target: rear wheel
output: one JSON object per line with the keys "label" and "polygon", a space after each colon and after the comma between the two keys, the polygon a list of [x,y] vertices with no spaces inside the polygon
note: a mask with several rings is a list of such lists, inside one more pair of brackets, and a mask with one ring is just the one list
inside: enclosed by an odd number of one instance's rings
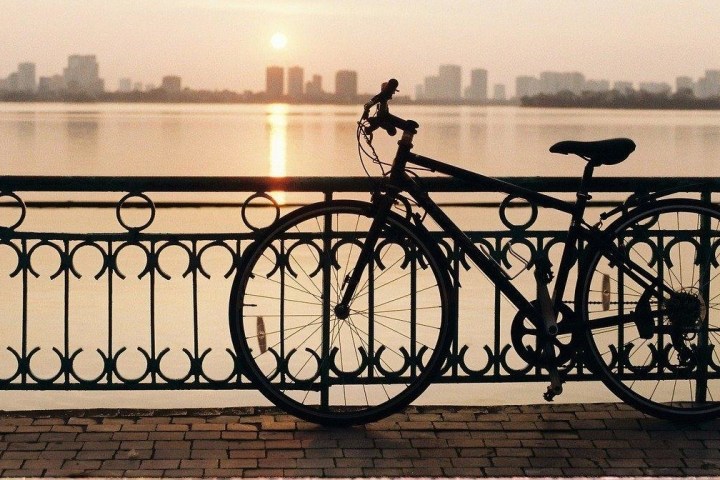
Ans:
{"label": "rear wheel", "polygon": [[414,226],[398,215],[389,215],[374,251],[373,263],[364,272],[348,314],[336,314],[335,307],[341,298],[345,282],[354,268],[374,216],[370,204],[351,201],[336,201],[303,208],[287,216],[264,238],[248,248],[233,286],[230,303],[231,332],[235,348],[244,366],[244,372],[268,399],[287,411],[312,422],[331,425],[345,425],[369,422],[391,414],[406,406],[424,391],[445,358],[451,338],[448,317],[449,278],[439,248]]}
{"label": "rear wheel", "polygon": [[[694,200],[664,200],[632,212],[619,219],[604,232],[620,254],[615,256],[597,245],[589,254],[578,287],[577,301],[585,323],[589,355],[606,385],[623,400],[648,414],[674,420],[700,420],[717,417],[720,413],[720,267],[717,262],[720,245],[720,212],[713,206]],[[636,275],[640,268],[656,279],[652,284]]]}

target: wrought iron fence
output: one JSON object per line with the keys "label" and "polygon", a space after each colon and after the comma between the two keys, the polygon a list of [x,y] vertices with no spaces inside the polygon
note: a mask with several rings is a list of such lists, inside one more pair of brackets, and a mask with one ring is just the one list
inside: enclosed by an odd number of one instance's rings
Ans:
{"label": "wrought iron fence", "polygon": [[[301,204],[324,199],[347,197],[369,199],[369,190],[381,180],[360,178],[75,177],[2,177],[0,182],[0,390],[165,389],[223,389],[252,388],[242,374],[242,366],[230,344],[227,314],[230,287],[246,246],[281,215]],[[499,292],[470,266],[450,240],[437,233],[458,276],[459,313],[457,334],[442,382],[514,382],[542,380],[543,372],[523,361],[512,349],[509,328],[516,314]],[[562,243],[568,219],[533,213],[535,207],[491,191],[471,191],[461,182],[440,178],[424,179],[427,189],[463,222],[470,236],[523,283],[526,262],[539,250],[550,251]],[[641,191],[677,190],[688,196],[709,198],[720,189],[720,180],[701,178],[665,179],[629,178],[597,178],[594,187],[597,199],[590,205],[598,213]],[[572,197],[578,180],[555,178],[506,178],[525,187]],[[582,378],[590,376],[579,360],[569,366],[571,376]],[[535,288],[529,280],[525,288]]]}

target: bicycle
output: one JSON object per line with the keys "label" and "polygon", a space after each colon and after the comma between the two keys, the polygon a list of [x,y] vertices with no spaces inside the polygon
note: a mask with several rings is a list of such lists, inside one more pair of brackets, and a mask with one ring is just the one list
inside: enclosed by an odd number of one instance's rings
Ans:
{"label": "bicycle", "polygon": [[[549,401],[562,392],[564,366],[579,356],[616,396],[643,412],[666,419],[696,421],[720,415],[720,363],[715,343],[719,338],[717,256],[720,245],[720,210],[705,200],[667,198],[671,191],[637,195],[601,215],[601,221],[593,225],[584,222],[594,168],[623,162],[635,149],[634,141],[622,138],[588,142],[564,141],[551,146],[550,152],[581,157],[587,162],[573,203],[412,153],[412,142],[419,124],[390,114],[388,104],[399,84],[393,78],[364,107],[357,131],[361,152],[380,163],[372,147],[372,133],[379,128],[392,135],[402,132],[394,159],[370,202],[334,200],[308,205],[286,215],[265,230],[245,252],[232,286],[230,302],[230,331],[243,372],[272,403],[301,418],[324,425],[350,425],[378,420],[411,404],[446,367],[457,318],[451,262],[423,221],[429,216],[519,311],[512,324],[512,345],[523,360],[546,371],[550,383],[543,397]],[[525,298],[499,263],[466,235],[423,190],[416,167],[484,186],[569,215],[570,222],[556,276],[546,255],[533,259],[536,299]],[[579,266],[572,309],[565,299],[570,269]],[[395,210],[396,205],[406,206],[404,215]],[[424,214],[410,211],[409,201]]]}

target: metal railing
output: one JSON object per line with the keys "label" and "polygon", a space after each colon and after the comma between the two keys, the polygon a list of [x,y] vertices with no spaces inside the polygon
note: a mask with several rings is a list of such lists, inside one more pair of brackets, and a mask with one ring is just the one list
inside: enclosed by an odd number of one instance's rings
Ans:
{"label": "metal railing", "polygon": [[[37,177],[4,176],[0,178],[0,390],[163,389],[225,389],[250,388],[230,342],[227,316],[230,287],[246,246],[276,218],[305,202],[347,197],[368,199],[373,183],[364,177],[321,178],[211,177]],[[511,322],[516,314],[493,286],[484,281],[449,240],[441,238],[460,278],[458,331],[442,382],[514,382],[543,380],[543,371],[524,362],[514,353],[509,339]],[[567,225],[564,220],[540,215],[528,222],[521,212],[535,208],[506,198],[496,192],[471,190],[463,183],[442,178],[429,178],[422,180],[444,206],[465,220],[469,236],[523,281],[523,266],[507,247],[521,239],[529,260],[535,251],[562,243]],[[598,200],[591,204],[597,214],[637,192],[676,190],[688,196],[708,198],[720,190],[720,179],[694,178],[596,178],[593,189]],[[505,178],[509,182],[571,198],[579,180],[556,178]],[[587,379],[590,375],[579,358],[568,367],[570,376]]]}

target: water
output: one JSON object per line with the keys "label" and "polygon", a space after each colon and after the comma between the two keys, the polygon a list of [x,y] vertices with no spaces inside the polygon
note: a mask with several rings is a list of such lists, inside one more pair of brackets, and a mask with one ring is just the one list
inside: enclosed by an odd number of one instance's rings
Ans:
{"label": "water", "polygon": [[[356,121],[360,113],[360,106],[214,105],[81,104],[0,104],[0,139],[4,175],[180,175],[259,176],[302,175],[363,175],[355,142]],[[392,109],[393,114],[416,120],[421,126],[415,141],[416,152],[494,176],[573,176],[581,171],[577,159],[548,153],[549,146],[562,139],[591,140],[614,137],[630,137],[639,145],[635,153],[621,165],[600,169],[599,175],[626,176],[720,176],[720,111],[649,111],[526,109],[511,107],[463,107],[399,106]],[[396,140],[378,133],[375,140],[382,158],[391,158]]]}
{"label": "water", "polygon": [[[274,105],[0,104],[0,153],[4,175],[166,176],[205,176],[364,175],[357,157],[355,134],[359,106],[298,106]],[[486,174],[498,176],[575,176],[582,170],[580,159],[549,154],[548,146],[565,139],[590,140],[614,137],[631,137],[639,146],[630,159],[620,165],[598,169],[599,176],[720,176],[720,112],[523,109],[511,107],[434,107],[401,106],[392,109],[395,115],[416,120],[421,126],[414,145],[417,152]],[[150,407],[223,406],[264,403],[253,391],[232,392],[94,392],[0,392],[0,409],[103,407]],[[453,388],[453,403],[483,404],[539,401],[544,384],[474,385],[432,387],[420,401],[428,403],[447,403],[447,388]],[[590,394],[580,384],[569,384],[562,401],[612,400],[603,388]],[[377,133],[376,146],[382,158],[390,159],[397,140]],[[468,294],[462,303],[469,309],[481,309],[478,298]],[[50,304],[38,307],[40,314],[56,317]],[[200,222],[186,229],[203,230]],[[68,225],[54,225],[46,228],[72,228]],[[126,339],[130,343],[134,329],[130,329]]]}

